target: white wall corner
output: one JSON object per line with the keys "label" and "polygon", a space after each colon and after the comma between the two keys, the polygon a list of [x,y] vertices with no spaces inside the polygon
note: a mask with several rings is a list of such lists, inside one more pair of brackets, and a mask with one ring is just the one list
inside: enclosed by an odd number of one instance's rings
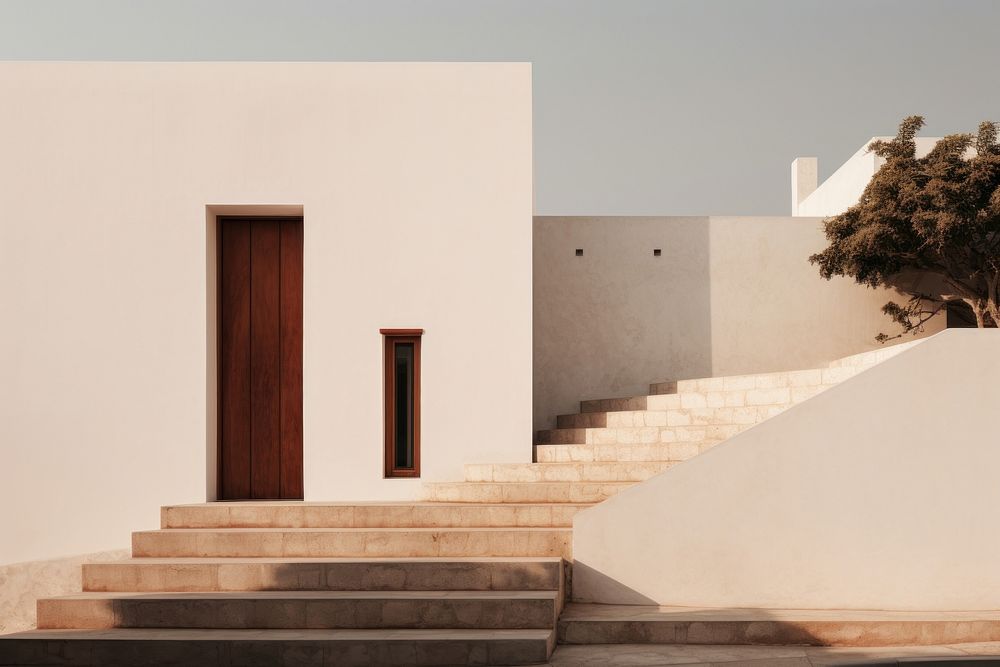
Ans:
{"label": "white wall corner", "polygon": [[798,157],[791,164],[791,197],[792,209],[791,214],[794,216],[798,215],[799,204],[817,189],[818,181],[818,159],[814,157]]}
{"label": "white wall corner", "polygon": [[[1000,489],[991,475],[1000,465],[1000,449],[995,447],[993,407],[1000,398],[1000,387],[992,380],[1000,370],[1000,330],[947,329],[684,462],[573,516],[573,599],[584,602],[740,609],[873,609],[907,611],[990,610],[1000,609],[1000,571],[995,566],[1000,549],[997,532],[981,530],[1000,521]],[[923,573],[933,573],[934,586],[907,586]],[[947,535],[947,539],[927,540],[928,535]],[[933,419],[911,418],[933,413]]]}

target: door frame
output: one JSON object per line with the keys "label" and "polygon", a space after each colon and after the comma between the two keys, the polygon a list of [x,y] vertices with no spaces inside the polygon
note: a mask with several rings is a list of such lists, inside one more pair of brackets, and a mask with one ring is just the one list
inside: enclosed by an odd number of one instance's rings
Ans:
{"label": "door frame", "polygon": [[[303,251],[305,234],[304,206],[298,204],[213,204],[205,206],[206,288],[206,362],[205,375],[206,457],[205,462],[206,502],[219,502],[222,488],[222,464],[220,409],[222,399],[219,385],[220,369],[220,337],[221,305],[220,295],[221,247],[221,226],[218,220],[227,218],[250,219],[254,218],[300,220],[303,226]],[[303,433],[302,461],[303,467],[303,497],[304,491],[305,442]],[[303,284],[305,281],[305,261],[303,257]],[[303,395],[303,413],[305,400]],[[303,358],[303,375],[305,363]]]}

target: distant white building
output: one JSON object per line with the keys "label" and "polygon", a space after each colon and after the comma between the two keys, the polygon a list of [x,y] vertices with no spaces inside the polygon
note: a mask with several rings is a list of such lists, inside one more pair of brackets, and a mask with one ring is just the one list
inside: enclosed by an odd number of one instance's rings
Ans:
{"label": "distant white building", "polygon": [[[800,157],[793,161],[791,167],[791,211],[793,216],[810,217],[824,217],[839,214],[859,201],[860,197],[871,178],[885,161],[867,149],[870,143],[879,139],[888,140],[893,137],[873,137],[821,184],[818,184],[818,159],[814,157]],[[915,141],[918,157],[927,155],[941,137],[917,137]]]}

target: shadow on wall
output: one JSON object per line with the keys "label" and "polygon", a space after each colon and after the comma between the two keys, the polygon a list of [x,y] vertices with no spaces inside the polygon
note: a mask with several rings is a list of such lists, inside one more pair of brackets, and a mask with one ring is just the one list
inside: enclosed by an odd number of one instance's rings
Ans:
{"label": "shadow on wall", "polygon": [[554,428],[555,415],[577,412],[579,400],[646,394],[651,381],[711,375],[712,363],[709,226],[708,217],[535,217],[533,229],[534,311],[534,429]]}
{"label": "shadow on wall", "polygon": [[[577,412],[579,400],[648,394],[648,383],[691,378],[816,368],[832,360],[876,348],[875,335],[892,327],[880,308],[895,297],[891,291],[863,287],[846,278],[822,279],[807,257],[826,246],[821,218],[783,217],[534,217],[534,429],[552,429],[556,415]],[[943,328],[944,317],[926,325],[927,335]]]}

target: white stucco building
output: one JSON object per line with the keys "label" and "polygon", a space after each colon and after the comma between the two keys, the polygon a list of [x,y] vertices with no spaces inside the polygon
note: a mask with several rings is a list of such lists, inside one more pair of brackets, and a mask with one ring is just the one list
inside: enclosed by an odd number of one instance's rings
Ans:
{"label": "white stucco building", "polygon": [[[164,498],[195,501],[218,498],[219,217],[302,219],[301,304],[301,484],[297,492],[247,496],[355,500],[416,498],[420,479],[383,476],[383,329],[422,329],[421,479],[455,479],[465,459],[529,460],[531,455],[531,65],[419,64],[168,64],[0,63],[0,87],[12,101],[2,111],[3,296],[7,321],[0,346],[5,372],[3,493],[10,499],[33,496],[41,483],[52,485],[29,509],[5,502],[1,522],[18,537],[3,543],[1,561],[16,562],[122,546],[123,526],[150,523]],[[479,433],[477,416],[485,405],[506,415],[502,423]],[[489,363],[469,363],[484,354],[484,333],[501,344],[490,346]],[[63,510],[69,505],[96,518],[85,524]],[[254,277],[279,283],[278,275]]]}
{"label": "white stucco building", "polygon": [[[858,149],[856,153],[830,175],[822,184],[818,184],[818,160],[812,157],[800,157],[793,161],[791,168],[792,216],[829,216],[838,214],[857,202],[871,178],[884,163],[884,159],[869,151],[868,146],[876,140],[891,140],[892,136],[874,137]],[[934,146],[941,137],[915,137],[916,155],[923,158]]]}
{"label": "white stucco building", "polygon": [[[345,647],[344,664],[441,664],[524,663],[547,659],[556,640],[555,620],[566,601],[565,574],[578,548],[579,599],[600,602],[787,604],[795,593],[762,601],[751,580],[720,588],[689,577],[671,593],[632,574],[653,571],[658,552],[699,554],[690,532],[640,544],[646,532],[621,514],[674,521],[655,499],[667,493],[675,509],[689,500],[670,479],[724,480],[741,489],[740,458],[701,473],[740,437],[752,447],[778,447],[782,471],[803,465],[792,440],[809,430],[799,422],[764,443],[745,430],[786,411],[799,416],[807,403],[832,415],[865,409],[844,390],[819,404],[812,397],[887,359],[873,339],[887,325],[878,308],[893,295],[844,280],[823,281],[806,258],[823,247],[822,219],[853,204],[879,163],[862,150],[818,187],[815,159],[799,158],[792,166],[792,216],[532,217],[531,67],[519,63],[0,63],[0,206],[0,296],[6,325],[0,329],[0,527],[0,633],[40,625],[53,631],[103,629],[127,640],[155,626],[128,605],[139,592],[162,602],[157,628],[208,629],[233,652],[232,630],[281,628],[376,632],[305,639]],[[198,617],[204,592],[237,604],[283,603],[305,615],[308,604],[360,605],[349,592],[386,595],[376,625],[340,625],[355,612],[339,606],[321,621],[280,626],[268,612],[223,627],[220,615]],[[38,636],[68,647],[94,638],[56,633],[0,640],[0,661],[44,659]],[[964,604],[984,610],[997,598],[914,595],[894,600],[895,608]],[[911,368],[883,379],[887,387],[917,387],[924,376]],[[923,352],[941,373],[953,336]],[[843,608],[865,597],[848,586],[834,602]],[[304,638],[259,637],[280,652]],[[802,598],[815,609],[832,599],[814,591]],[[875,444],[851,431],[854,452]],[[206,646],[180,632],[184,652]],[[699,462],[674,475],[672,466],[694,456]],[[704,522],[722,535],[731,527],[722,519]],[[934,474],[929,454],[915,479]],[[443,591],[444,598],[418,599],[421,591]],[[413,635],[377,635],[376,631],[402,628]],[[899,347],[897,364],[917,357]],[[626,532],[609,545],[601,533]]]}

